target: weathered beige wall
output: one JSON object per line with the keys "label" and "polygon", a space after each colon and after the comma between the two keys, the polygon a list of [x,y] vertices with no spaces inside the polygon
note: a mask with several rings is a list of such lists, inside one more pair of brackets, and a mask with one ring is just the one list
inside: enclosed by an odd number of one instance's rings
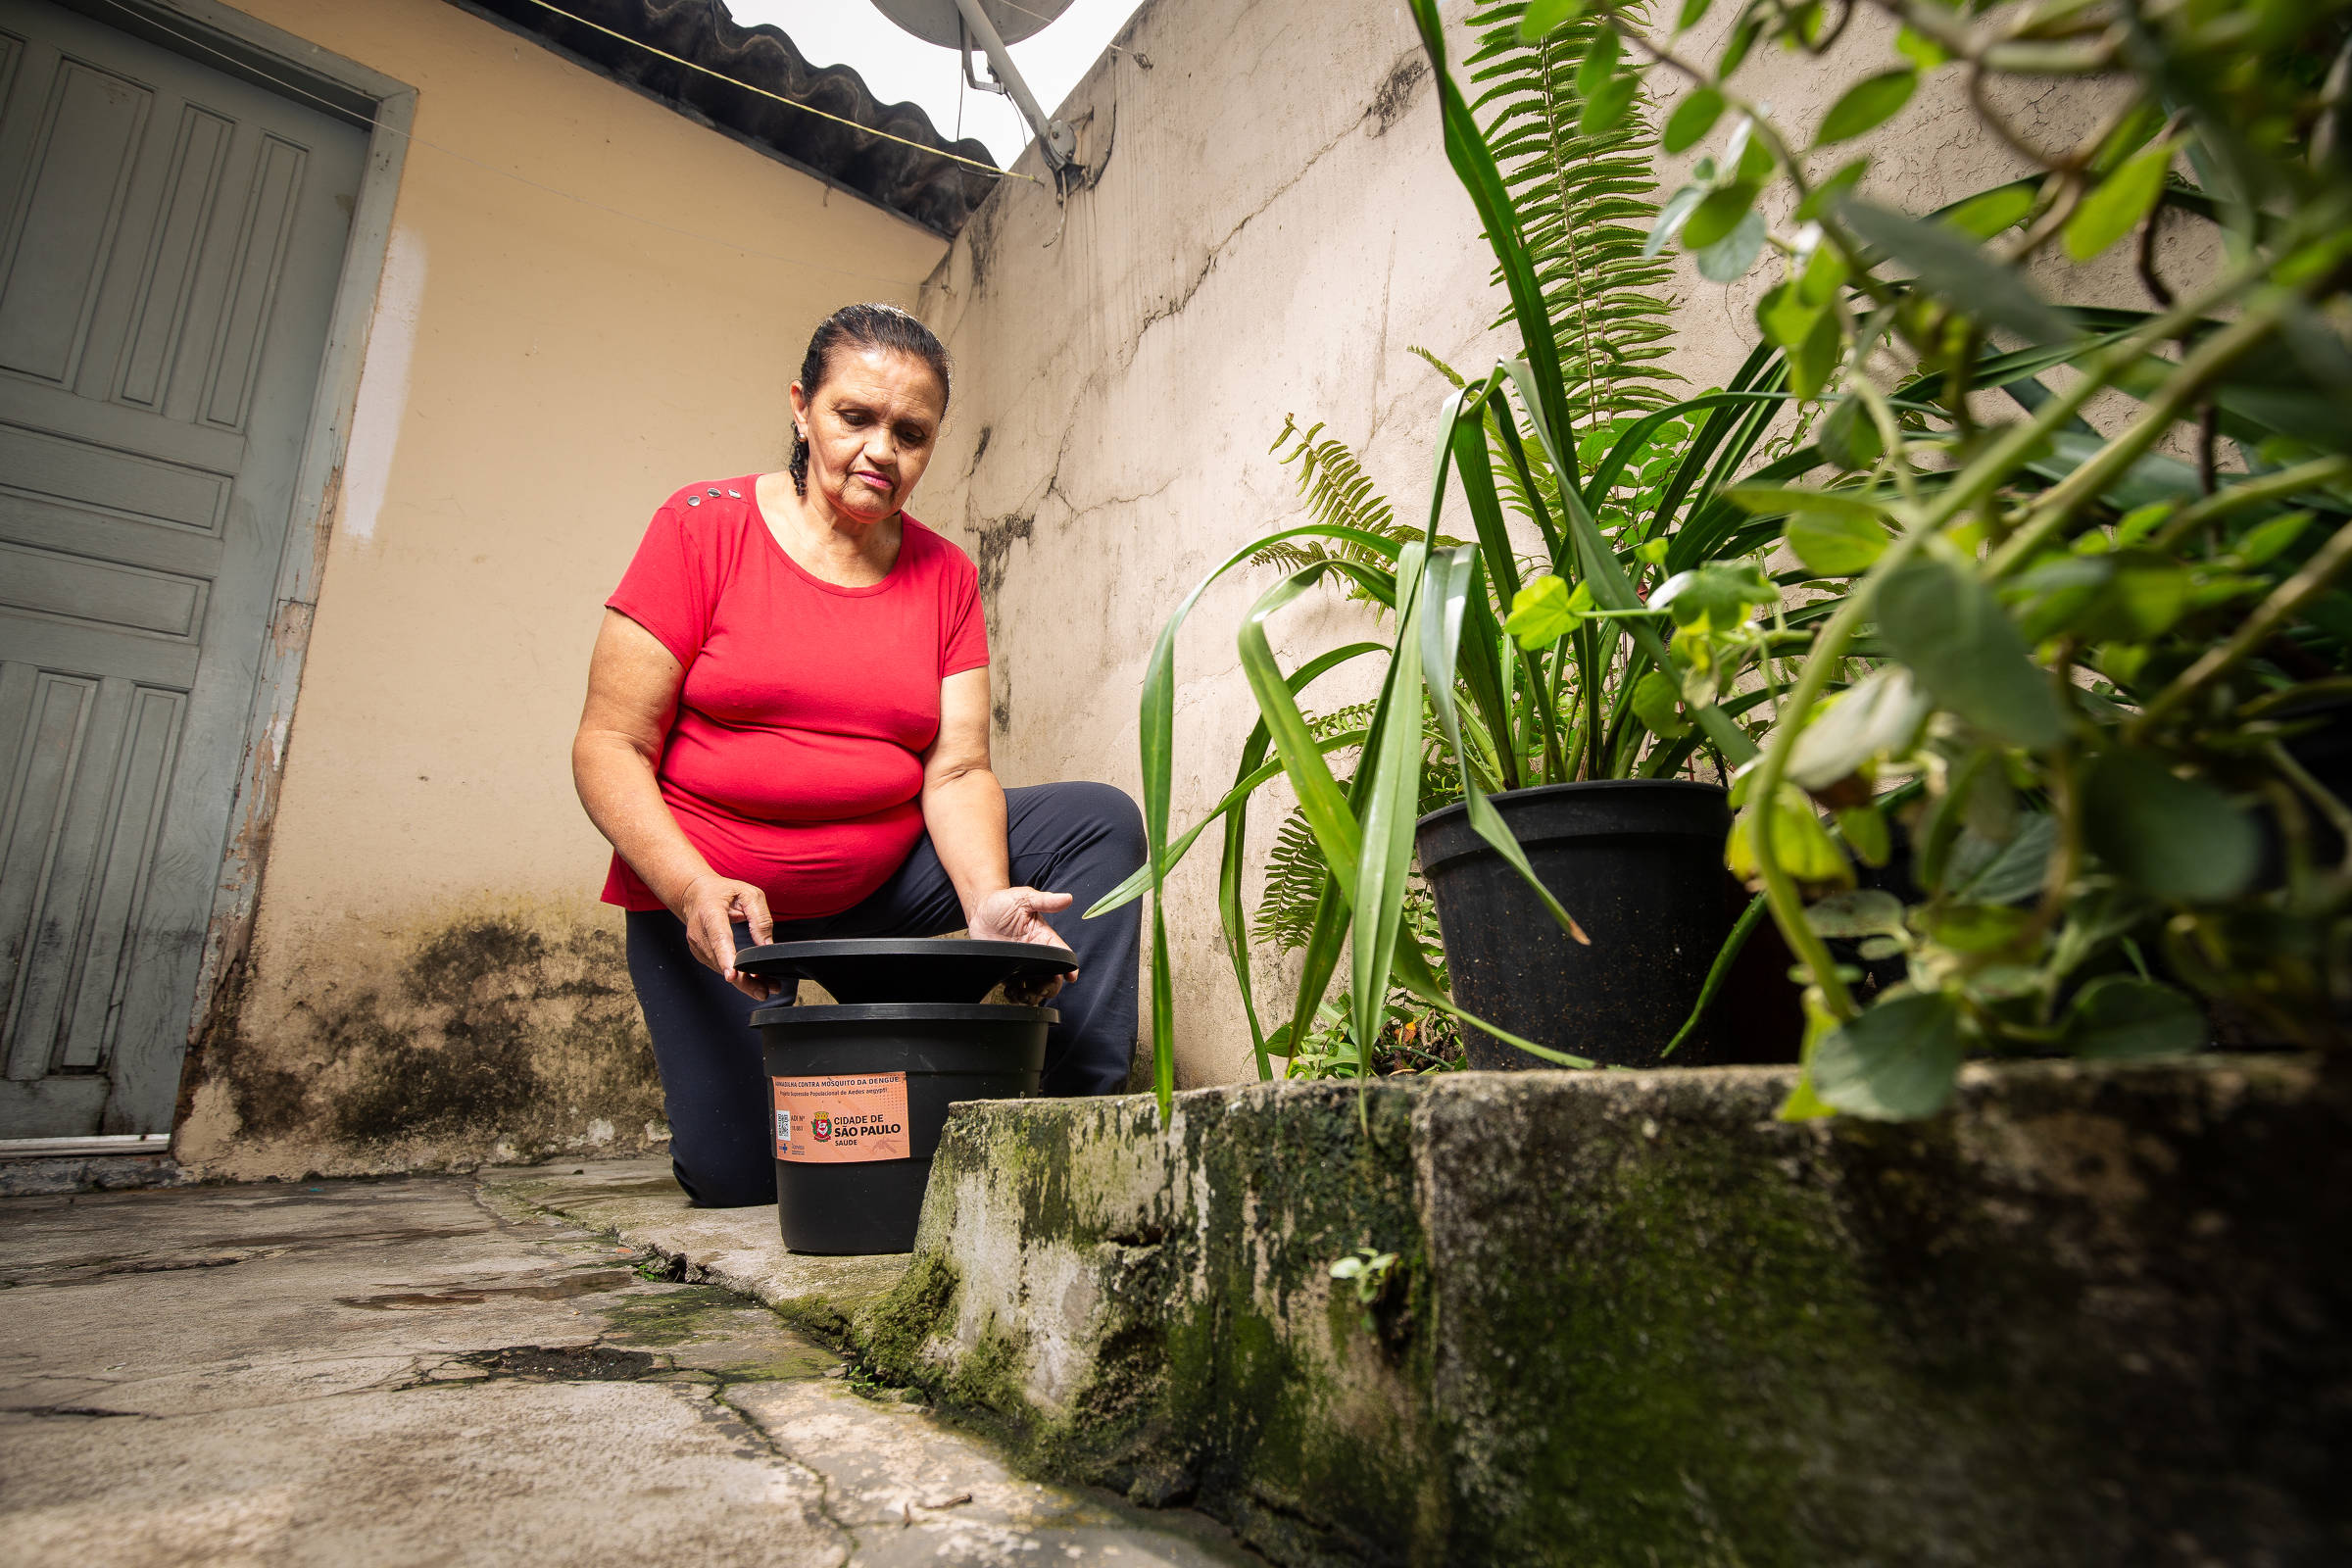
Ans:
{"label": "weathered beige wall", "polygon": [[[1410,345],[1475,370],[1507,345],[1490,324],[1506,308],[1469,204],[1443,156],[1434,91],[1404,7],[1345,0],[1152,0],[1064,106],[1102,178],[1060,206],[1037,186],[1005,184],[981,208],[923,291],[923,308],[960,361],[956,417],[923,498],[928,516],[962,529],[992,600],[1000,769],[1012,782],[1092,776],[1136,789],[1139,684],[1154,634],[1192,583],[1250,536],[1303,518],[1288,472],[1266,451],[1288,412],[1353,445],[1402,515],[1426,505],[1433,415],[1448,389]],[[1174,825],[1189,825],[1224,791],[1255,710],[1234,655],[1233,633],[1246,604],[1273,579],[1261,570],[1238,574],[1203,599],[1179,646]],[[1207,840],[1170,884],[1180,1083],[1227,1082],[1254,1071],[1215,915],[1215,844]],[[1947,72],[1865,146],[1881,158],[1865,191],[1918,212],[2018,173],[2019,160],[1975,122]],[[1685,260],[1679,270],[1676,367],[1695,391],[1730,377],[1758,337],[1751,313],[1768,268],[1732,289],[1702,281]],[[1829,65],[1762,48],[1739,80],[1806,133],[1839,90],[1887,59],[1885,35],[1862,20]],[[1362,633],[1364,620],[1312,597],[1285,611],[1275,634],[1294,658]],[[2022,125],[2045,134],[2089,122],[2091,96],[2064,86],[2016,92]],[[2103,302],[2132,297],[2120,258],[2070,296]],[[1688,46],[1711,59],[1733,10],[1721,7]],[[1288,1003],[1283,964],[1258,951],[1256,981]],[[1447,5],[1455,66],[1470,53],[1463,4]],[[1680,183],[1696,151],[1663,171],[1660,197]],[[1363,695],[1332,676],[1329,706]],[[1262,846],[1284,803],[1258,812]]]}
{"label": "weathered beige wall", "polygon": [[[1409,347],[1474,368],[1508,346],[1474,217],[1443,156],[1430,81],[1403,7],[1343,0],[1152,0],[1065,106],[1100,180],[1058,204],[1048,186],[1007,181],[952,247],[438,0],[255,0],[256,17],[419,87],[421,95],[310,653],[236,1035],[210,1043],[178,1149],[200,1170],[240,1175],[412,1166],[640,1145],[658,1134],[659,1098],[619,961],[616,915],[594,903],[604,852],[572,801],[564,756],[598,610],[656,501],[685,479],[773,465],[787,432],[784,392],[813,321],[852,298],[916,300],[959,360],[955,410],[915,514],[960,534],[981,566],[995,631],[999,767],[1010,783],[1092,776],[1135,788],[1137,688],[1153,634],[1190,584],[1243,540],[1298,516],[1291,476],[1265,450],[1290,412],[1350,442],[1402,512],[1421,506],[1441,379]],[[1175,819],[1189,823],[1222,791],[1253,713],[1231,635],[1264,572],[1211,592],[1181,645]],[[1184,1082],[1229,1081],[1251,1070],[1213,912],[1213,858],[1205,847],[1171,887]],[[2008,175],[2017,164],[1936,84],[1876,139],[1881,198],[1916,211]],[[1725,291],[1684,269],[1677,364],[1695,389],[1726,377],[1755,339],[1750,310],[1766,275]],[[1768,51],[1741,81],[1804,127],[1882,47],[1860,24],[1833,69]],[[1363,618],[1332,600],[1287,610],[1277,636],[1294,655],[1363,633]],[[2087,98],[2061,91],[2024,104],[2028,127],[2082,123]],[[2073,297],[2127,298],[2128,270],[2112,260]],[[1285,966],[1259,952],[1259,986],[1281,994]],[[1363,692],[1335,676],[1326,703]]]}
{"label": "weathered beige wall", "polygon": [[658,501],[685,481],[776,466],[790,426],[785,393],[814,322],[854,299],[911,300],[945,249],[938,238],[439,0],[253,0],[252,16],[418,88],[418,103],[289,752],[236,1035],[210,1043],[177,1152],[199,1170],[243,1176],[425,1165],[579,1148],[633,1149],[659,1131],[660,1099],[620,961],[618,913],[597,904],[606,852],[573,799],[566,757],[600,609]]}
{"label": "weathered beige wall", "polygon": [[[921,500],[928,517],[962,529],[992,602],[1000,773],[1015,784],[1084,776],[1138,789],[1136,700],[1152,638],[1179,599],[1218,559],[1297,511],[1291,476],[1267,452],[1287,413],[1330,422],[1404,508],[1426,484],[1426,427],[1448,388],[1407,346],[1422,345],[1455,365],[1490,361],[1499,346],[1474,213],[1442,156],[1429,74],[1403,7],[1344,0],[1151,0],[1064,107],[1101,180],[1057,207],[1050,191],[1007,183],[978,211],[923,292],[923,310],[957,359],[956,413]],[[1206,596],[1179,649],[1177,704],[1177,819],[1188,823],[1231,782],[1235,755],[1255,715],[1235,657],[1232,629],[1267,576],[1242,573]],[[1222,1082],[1253,1072],[1234,985],[1217,938],[1213,841],[1180,871],[1170,894],[1179,957],[1181,1081]],[[1352,619],[1335,601],[1288,611],[1281,631],[1298,647],[1330,645]],[[1282,985],[1281,965],[1259,955],[1261,983]]]}

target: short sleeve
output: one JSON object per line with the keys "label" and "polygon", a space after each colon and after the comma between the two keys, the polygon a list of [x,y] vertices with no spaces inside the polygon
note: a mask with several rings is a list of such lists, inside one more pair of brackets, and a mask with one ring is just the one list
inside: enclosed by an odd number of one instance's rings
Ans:
{"label": "short sleeve", "polygon": [[985,615],[979,595],[977,571],[967,557],[952,548],[946,553],[952,565],[944,580],[940,678],[987,665],[990,658]]}
{"label": "short sleeve", "polygon": [[714,602],[713,564],[707,550],[697,550],[675,504],[666,504],[655,514],[631,563],[606,606],[631,618],[656,636],[682,665],[691,665],[708,638]]}

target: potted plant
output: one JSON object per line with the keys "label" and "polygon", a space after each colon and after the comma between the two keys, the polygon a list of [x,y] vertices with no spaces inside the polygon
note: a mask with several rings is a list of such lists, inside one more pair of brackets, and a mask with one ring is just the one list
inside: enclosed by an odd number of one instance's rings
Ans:
{"label": "potted plant", "polygon": [[[1420,20],[1438,73],[1449,154],[1480,208],[1528,355],[1457,386],[1443,412],[1427,525],[1398,529],[1354,479],[1333,486],[1329,448],[1300,437],[1312,521],[1250,542],[1203,578],[1164,627],[1146,675],[1141,730],[1150,862],[1102,906],[1153,894],[1153,1018],[1161,1093],[1172,1084],[1173,1012],[1157,884],[1212,821],[1225,822],[1221,911],[1263,1074],[1274,1045],[1305,1040],[1343,952],[1348,956],[1351,1036],[1375,1041],[1393,988],[1500,1045],[1495,1064],[1652,1058],[1689,1036],[1736,922],[1714,851],[1730,818],[1720,785],[1675,778],[1702,754],[1718,778],[1755,757],[1735,678],[1830,607],[1770,612],[1781,593],[1755,560],[1780,531],[1726,499],[1725,481],[1751,462],[1789,396],[1785,355],[1759,350],[1730,388],[1675,401],[1654,369],[1662,265],[1624,219],[1648,211],[1623,196],[1642,137],[1634,89],[1613,52],[1595,62],[1586,47],[1614,33],[1529,34],[1509,5],[1492,11],[1480,67],[1504,108],[1483,132],[1447,74],[1433,13]],[[1240,656],[1262,713],[1224,801],[1173,843],[1168,828],[1174,637],[1201,592],[1228,570],[1270,562],[1286,569],[1243,620]],[[1289,778],[1324,874],[1306,929],[1300,993],[1287,1027],[1263,1031],[1250,995],[1239,891],[1249,797],[1276,776]],[[1393,640],[1339,648],[1285,673],[1272,657],[1265,621],[1314,584],[1337,581],[1396,618]],[[1478,951],[1483,931],[1520,953],[1547,944],[1536,969],[1596,972],[1627,977],[1627,1008],[1609,1016],[1593,1005],[1596,987],[1539,986],[1530,1005]],[[1386,661],[1381,696],[1344,725],[1309,721],[1298,694],[1327,671],[1366,656]],[[1448,996],[1422,946],[1401,934],[1418,835],[1450,952],[1474,955]],[[1585,798],[1584,814],[1619,817],[1604,839],[1535,834],[1540,873],[1503,815],[1546,811],[1558,793]],[[1477,532],[1466,544],[1440,535],[1436,520],[1456,481]],[[1795,442],[1761,471],[1785,480],[1822,466],[1818,446]],[[1597,937],[1567,905],[1611,883]],[[1419,828],[1433,772],[1460,805]],[[1550,123],[1540,137],[1520,125],[1519,101],[1540,101]],[[1647,836],[1647,869],[1625,874],[1623,845]],[[1620,861],[1583,888],[1571,860]],[[1359,763],[1344,785],[1325,759],[1351,752]]]}
{"label": "potted plant", "polygon": [[[2338,1046],[2352,997],[2352,812],[2329,783],[2335,707],[2352,687],[2352,598],[2334,587],[2352,561],[2352,364],[2345,323],[2352,266],[2352,14],[2337,0],[2113,8],[2032,0],[1960,12],[1922,0],[1885,0],[1901,24],[1894,59],[1850,85],[1806,140],[1743,98],[1731,78],[1757,42],[1825,48],[1821,7],[1747,4],[1713,64],[1695,64],[1628,9],[1596,9],[1633,60],[1691,78],[1666,133],[1691,143],[1724,122],[1737,144],[1665,206],[1654,232],[1735,249],[1739,272],[1771,255],[1783,275],[1758,305],[1759,325],[1787,357],[1846,482],[1812,490],[1759,476],[1727,490],[1842,594],[1766,712],[1763,750],[1739,775],[1730,864],[1757,882],[1808,976],[1806,1073],[1783,1114],[1923,1115],[1942,1105],[1967,1055],[2064,1053],[2103,1060],[2196,1051],[2223,1032],[2265,1043]],[[1868,162],[1830,150],[1890,118],[1925,75],[1948,66],[1982,79],[2012,74],[2102,80],[2107,115],[2079,145],[2034,153],[2040,172],[1923,220],[1854,194]],[[2129,245],[2151,310],[2059,308],[2031,277]],[[1895,888],[1855,889],[1849,850],[1885,835],[1890,814],[1909,827],[1911,869]],[[2174,274],[2157,227],[2167,217],[2219,229],[2223,260],[2204,278]],[[1832,940],[1896,976],[1868,998]],[[1757,198],[1782,181],[1796,197],[1788,222],[1767,223]],[[1996,419],[1978,394],[2006,393],[2017,414]]]}

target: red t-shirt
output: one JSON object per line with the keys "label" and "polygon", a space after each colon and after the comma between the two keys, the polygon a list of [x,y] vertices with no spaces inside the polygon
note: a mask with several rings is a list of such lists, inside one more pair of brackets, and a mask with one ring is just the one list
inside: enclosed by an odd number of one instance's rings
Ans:
{"label": "red t-shirt", "polygon": [[[718,874],[760,885],[778,918],[830,915],[860,903],[900,865],[922,833],[920,755],[937,736],[942,679],[989,662],[976,569],[961,550],[907,516],[893,570],[874,586],[847,587],[820,581],[780,548],[756,505],[753,477],[682,489],[658,511],[621,583],[607,604],[651,631],[685,667],[676,711],[656,777],[684,833]],[[634,911],[664,906],[616,854],[602,898]]]}

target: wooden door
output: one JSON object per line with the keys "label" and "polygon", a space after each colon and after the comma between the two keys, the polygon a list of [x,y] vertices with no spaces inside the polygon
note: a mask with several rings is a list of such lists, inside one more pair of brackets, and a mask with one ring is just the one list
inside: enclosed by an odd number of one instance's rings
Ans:
{"label": "wooden door", "polygon": [[0,1139],[168,1131],[206,931],[223,854],[310,411],[366,150],[366,132],[330,113],[275,94],[39,0],[0,0]]}

